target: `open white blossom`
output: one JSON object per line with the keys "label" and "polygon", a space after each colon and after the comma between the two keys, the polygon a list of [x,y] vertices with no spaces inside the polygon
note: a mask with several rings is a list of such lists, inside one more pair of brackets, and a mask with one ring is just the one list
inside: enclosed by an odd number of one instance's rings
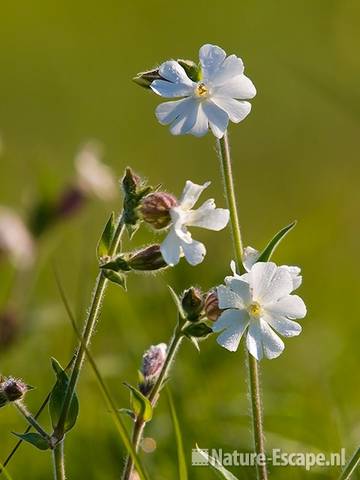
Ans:
{"label": "open white blossom", "polygon": [[302,329],[299,323],[295,322],[294,319],[300,319],[306,316],[306,307],[303,301],[299,296],[290,294],[294,289],[293,279],[290,272],[286,268],[277,266],[271,262],[258,262],[253,265],[245,275],[225,278],[226,285],[219,286],[217,290],[220,309],[225,310],[212,327],[215,332],[223,331],[216,341],[222,346],[230,351],[237,351],[242,336],[246,333],[246,342],[248,350],[257,360],[261,360],[264,356],[270,359],[278,357],[284,349],[284,343],[277,334],[287,337],[299,335]]}
{"label": "open white blossom", "polygon": [[117,187],[115,177],[110,167],[101,161],[101,147],[95,142],[89,142],[80,150],[75,159],[75,165],[77,172],[79,186],[85,195],[95,196],[101,200],[109,201],[115,198],[117,194]]}
{"label": "open white blossom", "polygon": [[11,260],[18,269],[26,269],[31,267],[34,261],[35,253],[34,241],[29,231],[23,221],[17,213],[5,207],[0,207],[0,257],[2,252],[10,257]]}
{"label": "open white blossom", "polygon": [[151,85],[151,89],[159,95],[167,98],[186,97],[179,100],[162,103],[156,108],[156,116],[161,124],[170,126],[171,133],[175,135],[190,134],[200,137],[207,133],[209,126],[216,138],[222,138],[227,128],[229,120],[236,123],[240,122],[250,113],[251,104],[244,100],[253,98],[256,94],[256,90],[251,80],[244,75],[244,65],[241,59],[235,55],[226,56],[225,51],[218,46],[206,44],[201,47],[199,52],[200,64],[200,80],[196,82],[189,78],[183,67],[175,60],[165,61],[159,68],[159,74],[163,79],[154,80]]}
{"label": "open white blossom", "polygon": [[[249,246],[244,249],[243,260],[243,265],[246,271],[249,272],[254,264],[256,263],[261,253],[252,247]],[[293,289],[295,290],[300,287],[302,282],[301,269],[296,266],[290,266],[284,265],[279,267],[280,268],[287,270],[290,274],[292,278],[293,282]],[[232,262],[231,267],[233,271],[234,275],[236,275],[236,269],[235,264],[236,263]]]}
{"label": "open white blossom", "polygon": [[170,208],[170,216],[172,221],[169,233],[161,245],[161,252],[166,263],[171,266],[175,265],[179,262],[180,257],[184,255],[189,264],[196,265],[202,262],[206,253],[206,248],[202,243],[193,239],[187,227],[200,227],[211,230],[218,231],[224,228],[227,224],[229,220],[229,212],[227,209],[217,208],[213,199],[206,200],[196,211],[192,209],[202,193],[210,184],[209,182],[199,185],[187,180],[181,197],[176,206]]}

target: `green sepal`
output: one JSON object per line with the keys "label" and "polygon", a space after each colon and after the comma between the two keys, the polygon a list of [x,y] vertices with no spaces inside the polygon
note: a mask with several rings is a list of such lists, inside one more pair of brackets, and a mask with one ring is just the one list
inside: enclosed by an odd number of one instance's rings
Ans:
{"label": "green sepal", "polygon": [[111,270],[117,272],[122,271],[122,272],[131,270],[126,260],[125,259],[123,254],[118,254],[108,259],[100,264],[100,268],[102,269]]}
{"label": "green sepal", "polygon": [[28,443],[29,443],[34,446],[38,449],[44,451],[50,449],[49,442],[38,433],[34,432],[32,432],[21,434],[13,432],[12,432],[15,436]]}
{"label": "green sepal", "polygon": [[[55,429],[57,425],[61,415],[64,401],[69,383],[68,375],[55,358],[51,359],[52,366],[57,378],[57,380],[50,395],[49,404],[49,409],[52,425]],[[76,393],[74,392],[70,405],[67,417],[65,422],[63,434],[67,432],[73,428],[77,419],[79,411],[79,402]]]}
{"label": "green sepal", "polygon": [[99,259],[106,257],[109,255],[110,248],[113,238],[115,230],[115,216],[113,211],[105,226],[97,246],[97,255]]}
{"label": "green sepal", "polygon": [[188,337],[191,337],[199,339],[204,339],[206,338],[213,333],[213,331],[206,323],[200,322],[202,323],[193,323],[189,325],[181,331]]}
{"label": "green sepal", "polygon": [[265,262],[269,261],[274,252],[282,240],[287,234],[288,232],[294,228],[297,222],[295,221],[289,225],[280,230],[270,241],[263,251],[260,254],[257,260],[257,262]]}
{"label": "green sepal", "polygon": [[162,79],[162,78],[159,73],[159,68],[154,69],[138,73],[132,80],[138,85],[147,89],[151,89],[150,88],[151,83],[155,80]]}
{"label": "green sepal", "polygon": [[183,309],[180,298],[172,288],[169,284],[168,287],[172,298],[178,310],[180,316],[184,321],[186,317],[186,315]]}
{"label": "green sepal", "polygon": [[125,382],[124,384],[131,392],[131,407],[137,418],[142,418],[146,423],[152,419],[153,412],[153,408],[149,399],[143,395],[140,391],[131,385]]}
{"label": "green sepal", "polygon": [[191,60],[178,59],[177,61],[184,69],[188,77],[195,82],[197,82],[201,80],[201,70],[200,66]]}
{"label": "green sepal", "polygon": [[103,275],[111,282],[120,286],[126,291],[127,291],[127,282],[126,275],[123,274],[119,272],[114,272],[116,271],[106,269],[102,269]]}

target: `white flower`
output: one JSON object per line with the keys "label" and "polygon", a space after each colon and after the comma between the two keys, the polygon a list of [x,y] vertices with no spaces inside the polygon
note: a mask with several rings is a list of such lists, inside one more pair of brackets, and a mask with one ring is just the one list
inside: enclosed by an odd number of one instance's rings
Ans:
{"label": "white flower", "polygon": [[240,276],[227,277],[225,281],[226,286],[219,286],[217,290],[219,302],[219,308],[225,310],[214,324],[212,329],[216,332],[223,331],[217,340],[220,345],[231,351],[236,351],[242,336],[246,332],[246,342],[248,350],[257,360],[261,360],[264,356],[271,359],[280,355],[284,349],[284,343],[275,331],[286,338],[299,335],[302,329],[299,323],[293,320],[305,317],[306,313],[306,307],[303,301],[298,295],[289,295],[294,289],[293,280],[290,273],[286,268],[278,267],[273,262],[258,262],[253,265],[247,274]]}
{"label": "white flower", "polygon": [[32,266],[35,254],[35,249],[33,239],[25,224],[22,220],[16,213],[9,209],[4,207],[0,207],[0,257],[2,252],[9,255],[15,266],[20,269],[26,269]]}
{"label": "white flower", "polygon": [[172,222],[169,233],[161,245],[161,252],[166,263],[172,266],[177,264],[183,254],[190,265],[196,265],[202,262],[206,253],[206,248],[202,243],[193,239],[187,227],[200,227],[211,230],[218,231],[224,228],[227,224],[229,220],[229,211],[226,209],[217,208],[213,199],[206,200],[201,207],[196,210],[192,209],[202,193],[210,184],[210,182],[200,185],[187,181],[181,197],[177,205],[169,210]]}
{"label": "white flower", "polygon": [[165,62],[159,67],[159,73],[163,79],[153,81],[151,85],[152,90],[159,95],[167,98],[186,97],[179,100],[160,104],[156,110],[156,115],[160,123],[164,125],[171,125],[170,130],[172,134],[176,135],[188,133],[200,137],[207,133],[209,126],[216,137],[221,139],[227,128],[229,120],[236,123],[240,122],[250,113],[251,104],[243,100],[253,98],[256,94],[255,87],[249,78],[244,75],[244,66],[242,60],[235,55],[226,56],[225,51],[218,46],[207,44],[201,47],[199,52],[201,71],[201,79],[197,82],[190,79],[181,65],[173,60]]}
{"label": "white flower", "polygon": [[105,165],[100,158],[101,150],[97,143],[92,142],[85,145],[76,156],[75,161],[75,166],[77,171],[79,188],[83,191],[85,195],[95,196],[101,200],[109,201],[115,198],[117,194],[117,188],[115,178],[113,173],[109,166]]}
{"label": "white flower", "polygon": [[[249,246],[244,249],[243,260],[243,265],[246,271],[249,272],[254,264],[256,263],[260,255],[260,252],[253,248]],[[302,282],[301,269],[296,266],[290,266],[285,265],[278,267],[286,270],[290,273],[293,283],[293,289],[295,290],[300,287]],[[235,275],[236,274],[235,263],[232,263],[232,269]]]}

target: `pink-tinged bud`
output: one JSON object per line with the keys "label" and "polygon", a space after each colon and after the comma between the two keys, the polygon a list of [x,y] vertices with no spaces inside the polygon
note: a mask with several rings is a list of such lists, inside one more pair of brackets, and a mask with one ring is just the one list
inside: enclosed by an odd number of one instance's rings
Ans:
{"label": "pink-tinged bud", "polygon": [[182,305],[183,309],[187,316],[187,320],[192,321],[197,321],[201,315],[204,307],[204,301],[202,293],[200,289],[192,287],[184,292],[182,299]]}
{"label": "pink-tinged bud", "polygon": [[206,317],[210,320],[214,322],[219,318],[222,312],[222,311],[219,307],[218,296],[216,291],[212,291],[210,292],[209,292],[205,300],[205,311]]}
{"label": "pink-tinged bud", "polygon": [[127,263],[128,267],[133,270],[138,271],[154,271],[168,267],[168,265],[163,258],[160,249],[160,245],[156,244],[145,248],[133,254],[128,258]]}
{"label": "pink-tinged bud", "polygon": [[61,218],[66,218],[71,216],[77,212],[83,205],[86,198],[85,194],[80,188],[76,187],[68,187],[62,194],[60,198],[56,207],[56,215]]}
{"label": "pink-tinged bud", "polygon": [[146,396],[149,394],[157,379],[164,365],[166,359],[167,347],[166,343],[162,343],[157,345],[153,345],[144,353],[143,358],[141,369],[141,373],[142,379],[139,386],[140,391]]}
{"label": "pink-tinged bud", "polygon": [[4,406],[8,403],[13,402],[20,400],[24,397],[26,393],[29,389],[29,386],[25,384],[22,380],[16,379],[12,377],[0,377],[0,407]]}
{"label": "pink-tinged bud", "polygon": [[141,203],[140,212],[144,221],[151,225],[154,229],[159,230],[167,227],[171,222],[170,209],[177,205],[177,199],[172,195],[168,193],[164,192],[156,192],[146,196]]}

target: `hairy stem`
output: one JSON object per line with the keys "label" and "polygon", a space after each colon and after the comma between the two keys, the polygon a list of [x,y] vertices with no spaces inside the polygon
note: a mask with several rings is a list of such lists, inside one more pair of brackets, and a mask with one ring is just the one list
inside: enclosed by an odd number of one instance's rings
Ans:
{"label": "hairy stem", "polygon": [[36,419],[30,414],[26,406],[20,401],[19,401],[14,402],[14,403],[19,412],[24,416],[27,421],[44,439],[49,440],[51,440],[49,436],[43,429]]}
{"label": "hairy stem", "polygon": [[[62,410],[58,423],[54,430],[54,439],[58,441],[62,441],[64,434],[64,428],[75,389],[81,372],[86,353],[86,349],[90,344],[100,313],[102,303],[108,283],[108,281],[101,271],[97,278],[93,296],[83,331],[82,337],[82,341],[79,346],[71,373],[68,386],[66,393]],[[118,250],[125,227],[123,216],[121,216],[109,251],[109,256],[114,255]]]}
{"label": "hairy stem", "polygon": [[[173,336],[168,349],[166,359],[155,384],[148,397],[153,407],[155,407],[159,398],[160,392],[169,374],[172,365],[174,361],[179,347],[183,338],[182,330],[179,324],[178,324],[175,329]],[[136,419],[133,430],[132,441],[132,445],[137,453],[146,423],[141,417]],[[123,473],[122,480],[130,480],[134,469],[134,463],[132,457],[128,456]]]}
{"label": "hairy stem", "polygon": [[64,450],[64,442],[62,441],[54,448],[53,453],[53,460],[54,476],[54,480],[65,480],[66,478],[65,471]]}
{"label": "hairy stem", "polygon": [[[238,272],[243,273],[244,269],[242,262],[243,252],[243,245],[237,207],[230,150],[227,131],[224,135],[218,142],[218,148],[224,185],[224,188],[230,215],[233,243],[235,256]],[[264,435],[262,421],[262,410],[261,393],[259,375],[259,365],[256,359],[248,352],[249,378],[249,383],[254,440],[255,452],[259,455],[265,456]],[[267,480],[267,472],[266,465],[257,466],[257,476],[258,480]]]}

